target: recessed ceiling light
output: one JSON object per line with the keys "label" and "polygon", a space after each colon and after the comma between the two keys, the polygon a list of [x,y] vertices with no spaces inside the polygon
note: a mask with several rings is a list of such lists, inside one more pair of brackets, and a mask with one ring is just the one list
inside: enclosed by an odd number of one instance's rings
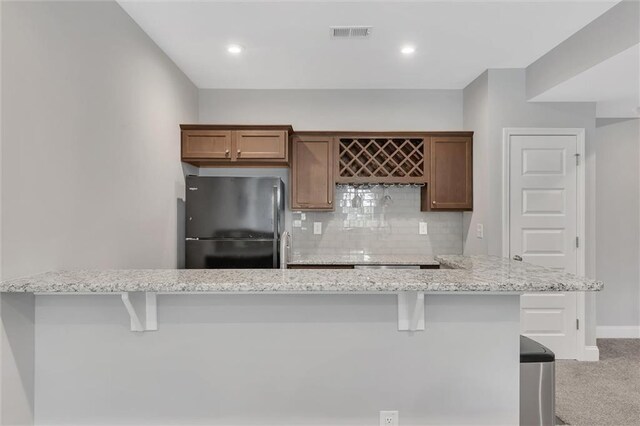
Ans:
{"label": "recessed ceiling light", "polygon": [[227,51],[232,54],[240,54],[243,50],[242,46],[238,45],[230,45],[227,47]]}
{"label": "recessed ceiling light", "polygon": [[401,49],[401,53],[405,55],[410,55],[414,53],[415,52],[415,48],[414,46],[406,45],[408,46],[403,46]]}

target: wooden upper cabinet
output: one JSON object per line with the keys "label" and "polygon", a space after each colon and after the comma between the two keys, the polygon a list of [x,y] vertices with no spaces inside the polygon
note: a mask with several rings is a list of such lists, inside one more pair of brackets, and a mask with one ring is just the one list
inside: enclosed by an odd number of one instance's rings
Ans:
{"label": "wooden upper cabinet", "polygon": [[183,159],[213,159],[227,161],[231,160],[232,131],[210,130],[184,130],[182,133],[182,155]]}
{"label": "wooden upper cabinet", "polygon": [[193,165],[209,167],[234,165],[235,166],[287,166],[289,161],[289,136],[292,131],[291,126],[251,126],[247,125],[239,126],[217,125],[181,125],[182,133],[182,160]]}
{"label": "wooden upper cabinet", "polygon": [[473,199],[472,176],[473,172],[472,157],[472,137],[462,136],[432,136],[430,142],[430,179],[429,186],[431,210],[473,210]]}
{"label": "wooden upper cabinet", "polygon": [[294,133],[290,125],[223,125],[181,124],[182,161],[201,167],[239,167],[244,166],[263,167],[291,167],[290,209],[327,211],[334,210],[335,183],[356,184],[391,183],[421,185],[421,211],[457,211],[473,209],[472,166],[472,148],[473,132],[464,131],[456,132],[375,132],[335,131]]}
{"label": "wooden upper cabinet", "polygon": [[307,136],[302,135],[293,137],[292,148],[291,189],[291,210],[334,210],[334,203],[335,182],[334,175],[334,139],[329,136]]}
{"label": "wooden upper cabinet", "polygon": [[237,161],[246,159],[253,160],[266,160],[271,159],[286,160],[288,144],[287,143],[287,131],[259,130],[240,130],[234,132],[234,142],[235,146],[234,157]]}

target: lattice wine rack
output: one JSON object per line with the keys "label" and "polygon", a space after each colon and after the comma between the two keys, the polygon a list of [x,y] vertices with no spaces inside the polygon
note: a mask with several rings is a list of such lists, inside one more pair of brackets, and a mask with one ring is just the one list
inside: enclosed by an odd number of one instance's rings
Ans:
{"label": "lattice wine rack", "polygon": [[410,138],[358,137],[356,138],[339,138],[339,150],[338,183],[425,183],[424,150],[424,138]]}

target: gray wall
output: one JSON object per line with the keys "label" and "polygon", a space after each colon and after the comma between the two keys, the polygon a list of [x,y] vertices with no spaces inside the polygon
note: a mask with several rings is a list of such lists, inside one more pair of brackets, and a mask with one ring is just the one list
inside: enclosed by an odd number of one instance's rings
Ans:
{"label": "gray wall", "polygon": [[2,2],[2,277],[7,278],[63,268],[90,268],[175,267],[177,263],[178,198],[183,197],[184,181],[179,155],[179,123],[197,121],[198,93],[196,88],[115,2]]}
{"label": "gray wall", "polygon": [[200,123],[274,124],[292,124],[295,130],[459,130],[462,126],[462,91],[458,90],[212,90],[200,91]]}
{"label": "gray wall", "polygon": [[32,425],[34,418],[35,387],[35,295],[27,293],[0,293],[0,425]]}
{"label": "gray wall", "polygon": [[158,300],[159,330],[142,334],[129,332],[129,321],[118,296],[38,296],[36,302],[36,425],[324,425],[377,425],[379,410],[399,410],[401,425],[452,424],[516,425],[518,418],[518,356],[519,308],[518,295],[429,295],[425,298],[426,330],[400,333],[397,329],[397,298],[392,295],[243,295],[159,295]]}
{"label": "gray wall", "polygon": [[[0,273],[3,279],[64,268],[176,267],[179,257],[176,241],[180,221],[178,197],[183,197],[184,187],[183,169],[179,160],[179,123],[197,120],[198,90],[115,2],[1,2],[2,59],[0,68],[2,88],[1,237],[2,261]],[[60,361],[46,350],[39,352],[34,330],[51,324],[46,317],[35,323],[34,296],[2,294],[0,298],[1,352],[0,423],[5,424],[31,424],[36,413],[35,402],[39,393],[35,372],[43,360]],[[76,364],[91,361],[78,352],[76,358],[66,350],[64,342],[58,342],[65,358]],[[83,306],[86,310],[101,309],[106,300],[96,300],[94,305]],[[85,331],[92,336],[95,329],[89,324]],[[66,310],[71,319],[76,317],[77,311]],[[82,344],[93,345],[89,338]]]}
{"label": "gray wall", "polygon": [[528,66],[526,72],[527,99],[534,98],[549,89],[569,79],[640,42],[640,3],[636,0],[625,0],[620,2],[544,55]]}
{"label": "gray wall", "polygon": [[473,150],[473,167],[474,171],[473,184],[474,212],[463,212],[463,225],[464,253],[469,255],[474,254],[488,254],[488,235],[482,239],[477,238],[475,230],[478,224],[486,224],[492,212],[489,206],[489,188],[487,184],[491,169],[488,165],[490,148],[489,131],[490,124],[489,119],[489,71],[485,71],[463,90],[463,129],[474,131]]}
{"label": "gray wall", "polygon": [[605,282],[605,289],[597,295],[597,310],[598,326],[634,326],[640,328],[640,149],[640,119],[598,119],[596,131],[597,157],[597,240],[597,254],[596,277]]}

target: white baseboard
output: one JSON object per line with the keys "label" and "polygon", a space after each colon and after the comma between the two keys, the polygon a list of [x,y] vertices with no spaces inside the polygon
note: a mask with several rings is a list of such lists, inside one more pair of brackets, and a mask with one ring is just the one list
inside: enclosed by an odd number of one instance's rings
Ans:
{"label": "white baseboard", "polygon": [[599,348],[596,346],[585,346],[581,356],[578,359],[578,361],[599,361]]}
{"label": "white baseboard", "polygon": [[596,338],[640,338],[640,326],[597,326],[596,331]]}

